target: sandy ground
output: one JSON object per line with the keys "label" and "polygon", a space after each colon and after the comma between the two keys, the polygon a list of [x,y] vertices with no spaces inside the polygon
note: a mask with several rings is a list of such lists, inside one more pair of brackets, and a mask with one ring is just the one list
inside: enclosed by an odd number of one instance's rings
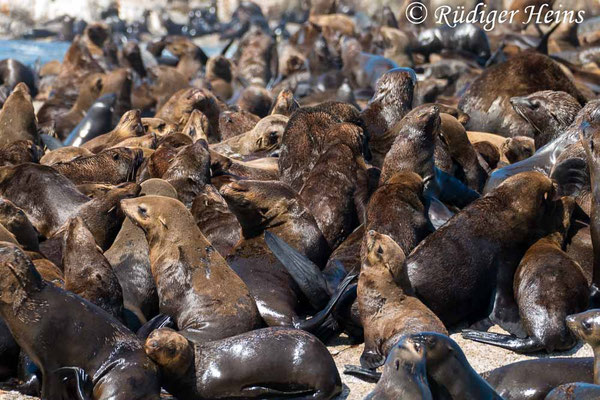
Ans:
{"label": "sandy ground", "polygon": [[[471,364],[477,372],[482,373],[507,364],[527,359],[556,356],[567,357],[594,357],[590,345],[579,345],[568,352],[550,354],[538,353],[530,356],[522,355],[513,352],[463,339],[459,333],[455,333],[450,336],[459,344]],[[375,384],[365,382],[357,378],[343,374],[344,365],[348,364],[359,365],[359,359],[364,345],[349,345],[346,338],[342,336],[333,344],[328,347],[337,365],[343,384],[343,392],[335,400],[354,400],[363,399],[373,388]],[[8,393],[0,391],[0,400],[34,400],[37,398],[20,395],[16,393]],[[502,333],[501,329],[494,327],[490,331]]]}

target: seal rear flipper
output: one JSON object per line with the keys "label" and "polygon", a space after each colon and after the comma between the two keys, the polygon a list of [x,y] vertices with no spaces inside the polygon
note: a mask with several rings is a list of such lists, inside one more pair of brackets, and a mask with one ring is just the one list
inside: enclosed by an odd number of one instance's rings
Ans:
{"label": "seal rear flipper", "polygon": [[349,273],[340,284],[324,309],[321,310],[310,319],[294,323],[295,327],[312,333],[320,327],[327,319],[335,306],[343,295],[350,284],[359,274],[354,273]]}
{"label": "seal rear flipper", "polygon": [[93,384],[92,380],[83,369],[76,367],[63,367],[53,371],[48,376],[44,376],[44,388],[47,390],[43,390],[42,397],[55,400],[92,400]]}
{"label": "seal rear flipper", "polygon": [[434,197],[434,196],[444,203],[450,204],[462,208],[469,204],[480,197],[480,194],[469,188],[463,183],[455,177],[444,172],[435,167],[435,178],[437,185],[439,188],[439,195],[432,193],[425,193],[425,196]]}
{"label": "seal rear flipper", "polygon": [[354,376],[363,380],[374,383],[378,382],[381,377],[381,373],[374,370],[367,369],[359,366],[349,365],[344,365],[344,374]]}
{"label": "seal rear flipper", "polygon": [[544,345],[540,341],[535,338],[530,337],[522,339],[512,335],[507,335],[489,332],[485,332],[470,330],[462,330],[462,337],[471,340],[478,342],[492,345],[517,352],[518,353],[527,353],[539,351],[544,349]]}
{"label": "seal rear flipper", "polygon": [[555,166],[550,176],[551,179],[558,185],[557,196],[577,196],[583,187],[590,182],[590,177],[587,168],[587,163],[585,160],[578,158],[570,158]]}
{"label": "seal rear flipper", "polygon": [[327,283],[320,269],[315,264],[302,254],[290,246],[283,240],[273,233],[266,231],[264,236],[266,244],[276,257],[284,266],[293,279],[298,285],[300,289],[315,310],[319,310],[326,306],[330,298],[330,294],[327,288]]}
{"label": "seal rear flipper", "polygon": [[149,336],[151,332],[157,329],[167,327],[174,327],[174,322],[171,317],[163,314],[159,314],[143,325],[140,328],[136,333],[138,337],[145,340]]}
{"label": "seal rear flipper", "polygon": [[367,350],[365,349],[360,357],[360,363],[362,367],[369,369],[375,369],[379,367],[385,363],[385,357],[382,355],[375,352],[371,350]]}
{"label": "seal rear flipper", "polygon": [[435,230],[439,229],[442,226],[454,215],[441,201],[434,197],[430,197],[426,200],[428,204],[427,209],[427,213],[429,220],[431,224]]}

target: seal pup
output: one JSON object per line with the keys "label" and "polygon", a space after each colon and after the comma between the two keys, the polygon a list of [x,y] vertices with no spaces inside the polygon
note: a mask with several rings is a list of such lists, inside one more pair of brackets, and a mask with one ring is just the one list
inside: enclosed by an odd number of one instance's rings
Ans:
{"label": "seal pup", "polygon": [[179,333],[167,328],[162,328],[152,332],[146,341],[145,348],[148,355],[159,365],[165,386],[169,392],[182,399],[239,397],[251,399],[272,397],[281,398],[295,398],[304,397],[319,400],[328,400],[340,393],[342,388],[341,380],[333,359],[325,347],[317,338],[306,332],[300,330],[287,328],[265,328],[224,339],[208,342],[191,340],[185,332]]}
{"label": "seal pup", "polygon": [[142,150],[122,147],[105,150],[93,155],[80,157],[71,161],[54,163],[52,167],[77,185],[88,183],[100,183],[116,185],[125,182],[135,180],[136,172],[142,161],[143,157]]}
{"label": "seal pup", "polygon": [[160,312],[173,318],[179,330],[186,331],[188,336],[199,342],[221,339],[252,330],[260,326],[260,317],[255,303],[243,281],[231,270],[220,254],[210,245],[197,226],[191,214],[182,203],[175,199],[161,196],[144,196],[139,198],[123,200],[121,204],[123,211],[131,221],[144,230],[150,250],[150,263],[159,299]]}
{"label": "seal pup", "polygon": [[122,289],[116,276],[110,264],[99,250],[92,235],[80,217],[76,217],[69,220],[64,237],[62,265],[64,273],[65,289],[85,299],[98,306],[119,320],[123,320],[123,298]]}
{"label": "seal pup", "polygon": [[[149,247],[143,230],[126,218],[123,222],[120,230],[110,248],[103,253],[110,264],[120,283],[123,293],[123,306],[126,311],[125,316],[127,325],[132,327],[128,313],[133,313],[138,321],[143,324],[158,314],[159,304],[156,286],[152,275],[149,254]],[[166,181],[159,179],[149,179],[141,183],[140,195],[156,195],[177,198],[177,194],[174,188]]]}
{"label": "seal pup", "polygon": [[578,112],[581,110],[581,105],[574,97],[567,93],[562,91],[556,91],[547,90],[535,92],[527,96],[518,96],[510,98],[510,103],[517,114],[527,121],[535,130],[534,138],[536,150],[557,138],[573,121]]}
{"label": "seal pup", "polygon": [[242,238],[227,257],[227,262],[246,283],[256,302],[263,320],[270,326],[295,326],[300,322],[296,311],[300,309],[300,290],[286,269],[275,257],[265,242],[264,234],[267,230],[283,239],[317,265],[323,265],[329,248],[315,220],[297,194],[292,188],[282,182],[240,180],[221,186],[220,192],[231,210],[237,217],[242,229]]}
{"label": "seal pup", "polygon": [[[143,344],[130,331],[100,308],[75,295],[44,281],[36,270],[31,261],[17,246],[2,242],[0,249],[0,260],[2,297],[0,295],[0,314],[20,347],[27,353],[42,372],[41,398],[61,398],[65,385],[60,372],[76,371],[80,378],[77,388],[89,397],[94,393],[94,399],[159,399],[160,385],[157,368],[144,352]],[[55,336],[57,324],[64,327],[59,339]]]}
{"label": "seal pup", "polygon": [[425,348],[418,342],[413,341],[409,336],[403,336],[394,346],[389,353],[385,363],[381,377],[378,381],[376,387],[364,400],[380,400],[395,399],[418,400],[433,400],[427,379],[425,355]]}
{"label": "seal pup", "polygon": [[36,144],[40,144],[40,139],[37,128],[37,122],[30,94],[25,83],[20,82],[13,90],[10,95],[6,100],[0,111],[0,147],[19,140],[29,140]]}
{"label": "seal pup", "polygon": [[364,330],[365,346],[359,361],[363,367],[373,369],[382,365],[393,347],[403,335],[425,331],[438,332],[447,335],[447,330],[437,316],[415,297],[403,265],[405,260],[405,255],[399,245],[386,235],[371,230],[366,233],[366,251],[363,260],[357,288],[357,297],[360,317]]}

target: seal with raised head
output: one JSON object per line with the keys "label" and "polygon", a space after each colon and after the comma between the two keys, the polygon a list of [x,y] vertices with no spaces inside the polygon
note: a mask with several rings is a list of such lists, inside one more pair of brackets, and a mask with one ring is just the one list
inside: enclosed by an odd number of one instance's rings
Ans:
{"label": "seal with raised head", "polygon": [[308,398],[318,400],[328,400],[340,393],[342,388],[341,380],[333,359],[324,345],[314,336],[301,330],[285,328],[266,328],[211,342],[197,341],[191,340],[185,332],[178,333],[168,328],[162,328],[152,332],[146,341],[145,348],[148,355],[159,365],[165,386],[169,392],[182,399],[217,398]]}
{"label": "seal with raised head", "polygon": [[105,149],[116,145],[123,140],[133,137],[141,136],[145,134],[141,119],[141,114],[139,110],[131,110],[123,114],[116,127],[111,131],[98,136],[81,144],[81,147],[85,148],[94,153],[97,153]]}
{"label": "seal with raised head", "polygon": [[6,145],[19,140],[30,140],[36,144],[40,144],[40,139],[37,129],[37,122],[30,94],[26,85],[21,82],[13,90],[0,111],[0,146]]}
{"label": "seal with raised head", "polygon": [[144,196],[139,198],[123,200],[120,205],[128,218],[144,230],[150,249],[150,263],[159,298],[160,312],[173,318],[178,328],[199,342],[215,340],[233,336],[259,327],[261,323],[259,314],[255,303],[243,281],[229,267],[220,254],[210,245],[197,226],[191,214],[179,200],[161,196]]}
{"label": "seal with raised head", "polygon": [[366,235],[366,247],[358,283],[357,294],[359,312],[364,330],[365,345],[360,361],[363,367],[373,369],[382,365],[394,345],[399,341],[400,337],[406,334],[428,331],[448,334],[447,330],[437,316],[415,297],[403,265],[405,260],[405,254],[397,243],[391,237],[371,230]]}
{"label": "seal with raised head", "polygon": [[[49,399],[63,398],[64,390],[69,388],[62,379],[66,376],[78,376],[78,391],[96,399],[159,399],[160,385],[157,367],[144,352],[143,343],[124,326],[100,308],[77,296],[44,281],[36,270],[31,261],[17,246],[2,242],[0,246],[0,289],[0,314],[20,347],[27,353],[43,373],[41,397]],[[60,335],[56,337],[56,326],[64,327]],[[72,394],[66,398],[74,398]]]}

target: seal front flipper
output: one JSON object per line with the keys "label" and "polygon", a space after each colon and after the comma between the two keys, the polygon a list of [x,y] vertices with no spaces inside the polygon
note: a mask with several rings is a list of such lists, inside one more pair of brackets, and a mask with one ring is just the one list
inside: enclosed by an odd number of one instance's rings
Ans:
{"label": "seal front flipper", "polygon": [[326,306],[330,298],[330,294],[327,288],[327,283],[320,269],[306,257],[290,246],[283,240],[273,233],[266,231],[264,236],[266,244],[280,262],[281,262],[297,284],[314,309],[319,310]]}
{"label": "seal front flipper", "polygon": [[431,224],[435,230],[439,229],[442,226],[454,215],[444,204],[434,197],[427,198],[428,205],[427,212],[429,220]]}
{"label": "seal front flipper", "polygon": [[339,285],[336,291],[327,304],[325,308],[314,315],[311,319],[302,321],[298,323],[295,322],[294,325],[296,328],[312,332],[320,327],[330,314],[333,309],[343,295],[350,284],[358,275],[357,273],[349,273]]}
{"label": "seal front flipper", "polygon": [[435,180],[439,189],[439,194],[431,193],[423,193],[427,196],[432,197],[435,195],[442,202],[462,208],[469,204],[480,197],[479,193],[469,188],[463,183],[455,177],[444,172],[435,167]]}
{"label": "seal front flipper", "polygon": [[172,328],[174,326],[174,322],[170,316],[163,314],[159,314],[143,325],[140,328],[136,333],[138,337],[145,340],[149,335],[153,331],[157,329],[168,327]]}
{"label": "seal front flipper", "polygon": [[48,385],[44,384],[45,389],[42,397],[55,400],[92,400],[92,395],[94,384],[88,374],[82,369],[78,367],[62,367],[51,372],[48,376],[43,376]]}
{"label": "seal front flipper", "polygon": [[583,187],[591,180],[587,168],[587,163],[585,160],[578,158],[570,158],[555,166],[550,176],[551,179],[558,185],[557,196],[577,196]]}
{"label": "seal front flipper", "polygon": [[374,369],[381,366],[385,363],[385,357],[381,354],[379,354],[372,350],[368,350],[370,351],[365,351],[361,354],[360,359],[360,363],[362,367],[369,369]]}
{"label": "seal front flipper", "polygon": [[374,370],[367,369],[362,367],[351,365],[344,365],[344,374],[354,376],[366,381],[376,383],[381,377],[381,373]]}
{"label": "seal front flipper", "polygon": [[486,332],[471,330],[463,330],[462,333],[463,338],[478,342],[492,345],[517,352],[518,353],[529,353],[539,351],[545,348],[541,342],[534,338],[530,337],[522,339],[512,335],[507,335],[490,332]]}

